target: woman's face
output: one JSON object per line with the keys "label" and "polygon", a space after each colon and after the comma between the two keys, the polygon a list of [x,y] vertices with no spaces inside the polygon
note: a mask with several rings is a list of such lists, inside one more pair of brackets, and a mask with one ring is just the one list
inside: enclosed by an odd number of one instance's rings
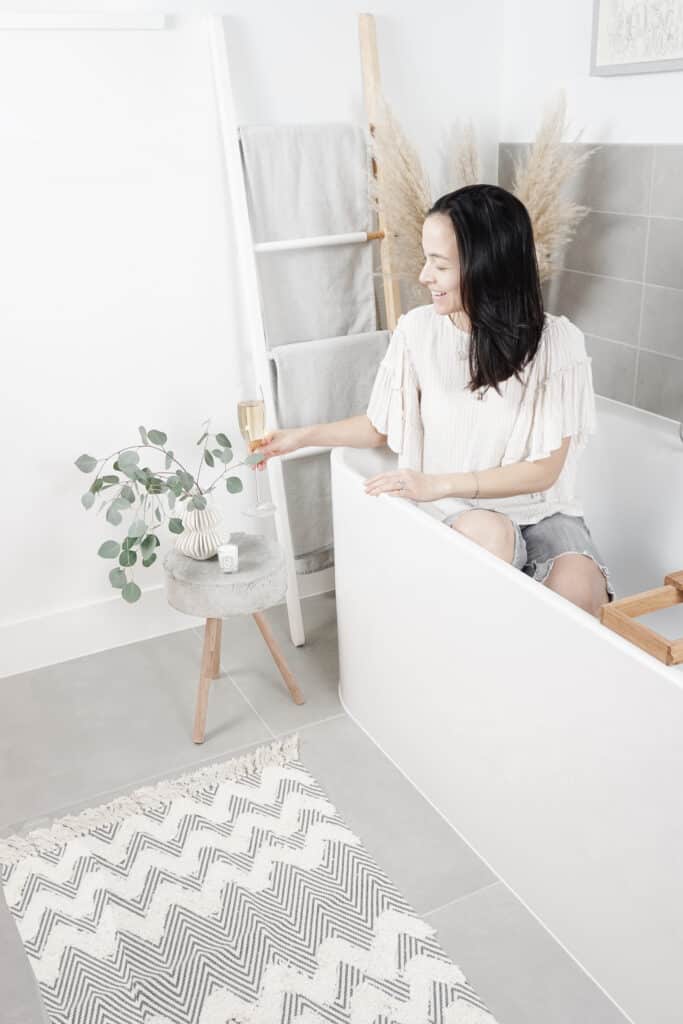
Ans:
{"label": "woman's face", "polygon": [[425,219],[422,231],[422,243],[426,261],[418,280],[430,290],[435,309],[441,315],[454,314],[462,311],[459,286],[459,261],[456,237],[449,215],[434,212]]}

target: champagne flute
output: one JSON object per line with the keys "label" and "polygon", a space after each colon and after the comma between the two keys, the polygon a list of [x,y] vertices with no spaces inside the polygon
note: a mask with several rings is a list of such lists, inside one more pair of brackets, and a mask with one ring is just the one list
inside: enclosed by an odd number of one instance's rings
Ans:
{"label": "champagne flute", "polygon": [[[259,448],[258,442],[265,437],[265,402],[261,399],[239,400],[237,407],[239,428],[243,438],[248,442],[250,453]],[[261,500],[259,489],[259,480],[260,470],[255,468],[257,505],[243,509],[243,514],[254,517],[271,516],[277,508],[272,502]]]}

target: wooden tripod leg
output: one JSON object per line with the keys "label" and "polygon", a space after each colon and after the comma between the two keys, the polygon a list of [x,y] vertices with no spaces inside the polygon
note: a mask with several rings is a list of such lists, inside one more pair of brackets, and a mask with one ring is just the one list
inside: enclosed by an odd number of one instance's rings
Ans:
{"label": "wooden tripod leg", "polygon": [[221,619],[209,618],[205,622],[204,639],[199,682],[196,705],[193,735],[193,741],[198,744],[204,742],[206,718],[210,683],[213,676],[216,660],[217,646],[220,642],[220,633]]}
{"label": "wooden tripod leg", "polygon": [[306,702],[295,678],[287,665],[269,625],[263,613],[258,612],[252,614],[278,668],[294,702],[299,705]]}
{"label": "wooden tripod leg", "polygon": [[222,619],[217,619],[216,634],[216,638],[214,654],[214,660],[211,674],[213,679],[220,677],[221,648],[222,632]]}

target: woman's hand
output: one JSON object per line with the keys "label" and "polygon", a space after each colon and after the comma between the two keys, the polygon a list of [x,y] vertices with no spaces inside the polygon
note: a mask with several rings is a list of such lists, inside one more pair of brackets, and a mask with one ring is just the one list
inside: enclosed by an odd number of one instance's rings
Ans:
{"label": "woman's hand", "polygon": [[[365,490],[368,495],[377,496],[381,493],[385,493],[418,501],[432,501],[444,496],[440,476],[436,474],[428,474],[408,469],[402,469],[380,474],[365,480]],[[402,490],[400,482],[404,484]]]}
{"label": "woman's hand", "polygon": [[264,454],[265,458],[259,463],[252,465],[250,469],[264,470],[268,459],[275,456],[280,456],[306,446],[305,433],[305,428],[286,428],[268,432],[263,438],[253,442],[252,450]]}

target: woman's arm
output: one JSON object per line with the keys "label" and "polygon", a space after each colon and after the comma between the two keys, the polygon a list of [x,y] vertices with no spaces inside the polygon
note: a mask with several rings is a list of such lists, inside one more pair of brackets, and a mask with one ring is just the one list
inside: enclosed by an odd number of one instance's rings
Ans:
{"label": "woman's arm", "polygon": [[387,437],[377,431],[366,414],[361,414],[347,419],[312,425],[301,429],[304,445],[309,446],[346,446],[360,448],[380,447],[386,443]]}
{"label": "woman's arm", "polygon": [[[494,498],[546,491],[554,484],[560,473],[565,461],[571,437],[564,437],[560,448],[546,458],[534,461],[522,461],[477,472],[479,487],[479,498]],[[440,474],[437,485],[441,498],[450,496],[470,498],[476,494],[476,480],[473,472]]]}

